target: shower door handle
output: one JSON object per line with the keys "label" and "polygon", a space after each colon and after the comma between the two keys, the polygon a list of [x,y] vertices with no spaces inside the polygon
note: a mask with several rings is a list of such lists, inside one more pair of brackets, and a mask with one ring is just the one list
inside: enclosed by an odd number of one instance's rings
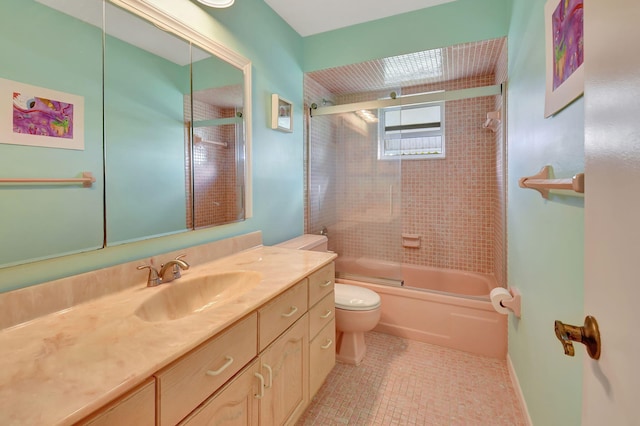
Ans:
{"label": "shower door handle", "polygon": [[393,185],[389,185],[389,213],[390,217],[393,217]]}

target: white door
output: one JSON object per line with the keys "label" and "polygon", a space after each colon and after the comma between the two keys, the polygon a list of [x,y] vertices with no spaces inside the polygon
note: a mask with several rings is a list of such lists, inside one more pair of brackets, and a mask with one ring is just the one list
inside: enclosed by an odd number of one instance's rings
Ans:
{"label": "white door", "polygon": [[602,341],[601,358],[597,362],[584,355],[582,424],[597,426],[640,425],[640,0],[585,0],[585,188],[585,315],[593,315],[598,320]]}

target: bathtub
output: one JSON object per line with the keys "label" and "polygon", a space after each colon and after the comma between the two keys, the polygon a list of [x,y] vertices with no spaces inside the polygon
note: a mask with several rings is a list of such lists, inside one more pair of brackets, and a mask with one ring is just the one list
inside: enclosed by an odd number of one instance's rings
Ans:
{"label": "bathtub", "polygon": [[[357,285],[376,291],[380,295],[382,302],[382,312],[380,321],[375,330],[389,334],[469,352],[480,355],[504,359],[507,352],[507,316],[499,314],[494,310],[489,299],[489,293],[496,285],[495,279],[490,275],[444,269],[376,261],[364,259],[339,258],[336,261],[336,269],[339,273],[336,282]],[[387,279],[371,279],[367,276],[383,276]]]}

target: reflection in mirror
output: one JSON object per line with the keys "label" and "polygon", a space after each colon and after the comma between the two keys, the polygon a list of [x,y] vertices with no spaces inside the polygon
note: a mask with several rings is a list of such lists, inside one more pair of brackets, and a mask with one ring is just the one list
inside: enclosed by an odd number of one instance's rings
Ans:
{"label": "reflection in mirror", "polygon": [[[98,21],[97,27],[71,17],[62,10],[54,10],[50,0],[3,0],[0,4],[0,55],[3,59],[0,74],[4,86],[0,106],[2,124],[0,140],[0,178],[78,178],[83,171],[91,172],[97,181],[89,188],[73,184],[0,184],[0,268],[38,260],[101,248],[103,244],[103,193],[102,170],[103,166],[102,107],[102,2],[65,1],[68,7],[73,3]],[[54,106],[68,98],[78,100],[69,103],[77,114],[83,108],[84,119],[73,113],[65,118],[68,131],[55,135],[34,134],[25,126],[26,137],[37,146],[15,144],[20,126],[14,127],[11,120],[19,113],[27,122],[33,117],[52,117],[56,110]],[[56,140],[55,146],[64,145],[71,134],[73,139],[80,137],[85,141],[83,149],[70,149],[46,147],[48,141]],[[43,93],[59,93],[60,99],[43,95]],[[27,102],[37,98],[40,102]],[[55,123],[51,118],[52,130]],[[34,121],[32,128],[38,127]]]}
{"label": "reflection in mirror", "polygon": [[187,230],[185,206],[187,197],[184,168],[185,154],[183,147],[184,123],[183,97],[190,92],[190,71],[191,45],[124,10],[111,6],[105,10],[105,105],[107,240],[108,246]]}
{"label": "reflection in mirror", "polygon": [[[192,162],[187,161],[187,170],[192,169],[192,174],[188,174],[188,179],[193,179],[193,206],[192,214],[188,218],[188,225],[199,228],[244,220],[244,162],[245,156],[243,116],[243,76],[240,70],[214,57],[194,62],[193,67],[193,97],[185,97],[185,106],[191,103],[184,113],[192,124],[193,138],[193,148]],[[189,137],[186,141],[189,148]],[[192,109],[193,115],[188,114]]]}
{"label": "reflection in mirror", "polygon": [[105,121],[107,172],[107,243],[111,245],[244,219],[244,172],[243,89],[245,78],[242,70],[121,9],[115,8],[106,12],[105,29],[108,35],[105,50]]}
{"label": "reflection in mirror", "polygon": [[[98,179],[90,189],[75,185],[0,185],[0,268],[104,247],[105,241],[110,245],[239,220],[251,216],[250,156],[251,130],[251,62],[144,0],[1,0],[0,5],[0,54],[7,59],[0,68],[0,79],[80,97],[84,100],[84,150],[15,145],[0,134],[0,178],[44,177],[49,178],[79,177],[85,170]],[[193,223],[190,169],[191,146],[184,150],[185,128],[191,128],[191,112],[185,114],[184,103],[190,92],[189,70],[193,59],[195,69],[213,61],[213,55],[225,60],[211,67],[224,78],[220,81],[199,77],[197,91],[215,91],[215,101],[201,99],[199,94],[193,98],[221,109],[220,115],[204,115],[196,121],[204,121],[203,133],[207,127],[220,128],[234,137],[227,140],[227,159],[234,159],[231,164],[221,159],[216,163],[216,170],[226,170],[225,176],[236,176],[224,180],[223,188],[238,187],[237,193],[218,193],[218,179],[205,185],[214,191],[213,202],[224,204],[225,214]],[[193,42],[200,50],[130,14],[123,9],[143,14],[150,21]],[[190,14],[205,28],[211,16],[193,4]],[[103,7],[107,12],[108,33],[105,37],[106,62],[103,68]],[[219,93],[235,86],[236,99],[229,101]],[[243,113],[242,118],[226,118],[230,110]],[[166,57],[166,52],[182,54],[182,58]],[[220,121],[207,124],[206,120],[229,120],[224,123]],[[5,107],[12,110],[12,101],[5,102]],[[243,100],[237,103],[237,92]]]}

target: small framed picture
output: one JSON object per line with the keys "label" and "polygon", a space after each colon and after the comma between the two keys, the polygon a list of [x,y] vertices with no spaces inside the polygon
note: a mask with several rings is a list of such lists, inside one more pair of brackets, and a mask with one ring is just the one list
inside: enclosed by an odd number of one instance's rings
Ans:
{"label": "small framed picture", "polygon": [[0,78],[0,143],[8,144],[79,150],[84,150],[84,97],[15,81]]}
{"label": "small framed picture", "polygon": [[271,128],[274,129],[286,132],[293,132],[293,104],[285,99],[276,94],[272,94],[272,117]]}
{"label": "small framed picture", "polygon": [[548,0],[544,9],[545,20],[546,72],[545,117],[549,117],[563,109],[582,94],[584,90],[584,49],[583,0]]}

